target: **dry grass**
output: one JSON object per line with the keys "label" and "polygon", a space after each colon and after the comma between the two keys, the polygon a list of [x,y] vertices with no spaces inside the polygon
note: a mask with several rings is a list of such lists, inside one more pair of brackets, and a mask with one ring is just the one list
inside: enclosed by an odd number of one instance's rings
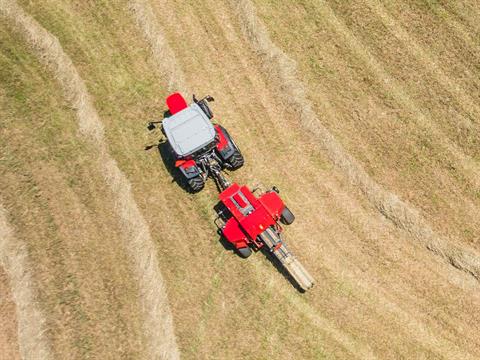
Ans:
{"label": "dry grass", "polygon": [[178,358],[178,354],[170,311],[157,258],[153,246],[149,229],[136,204],[130,189],[131,185],[114,160],[110,156],[104,141],[104,129],[83,81],[70,59],[64,52],[57,38],[51,35],[32,18],[27,15],[13,0],[2,3],[0,8],[9,20],[13,22],[19,30],[37,51],[40,57],[52,70],[63,88],[65,95],[76,109],[79,122],[80,131],[95,147],[98,156],[94,161],[98,163],[107,184],[115,198],[115,210],[122,221],[124,235],[125,247],[133,263],[133,268],[139,283],[140,295],[144,317],[145,335],[148,340],[149,356],[153,358]]}
{"label": "dry grass", "polygon": [[46,328],[53,352],[57,357],[83,358],[87,355],[103,359],[113,352],[123,357],[141,357],[143,340],[136,283],[132,278],[130,263],[124,253],[118,219],[112,211],[112,200],[97,167],[91,160],[94,156],[87,143],[80,140],[75,114],[64,99],[59,85],[23,44],[13,32],[2,29],[0,35],[2,39],[0,109],[2,120],[1,133],[0,190],[12,224],[16,230],[16,237],[23,240],[29,257],[33,284],[37,290],[38,305],[47,320]]}
{"label": "dry grass", "polygon": [[[476,195],[476,163],[474,150],[476,141],[475,126],[469,119],[469,114],[458,108],[457,99],[444,91],[429,68],[425,68],[407,48],[385,32],[383,23],[376,17],[372,17],[369,8],[360,4],[352,6],[344,2],[320,3],[305,2],[298,9],[311,14],[310,24],[318,20],[317,25],[307,27],[309,36],[315,36],[315,45],[300,60],[302,78],[309,87],[319,91],[311,91],[309,95],[314,101],[318,113],[323,114],[323,120],[348,149],[354,149],[368,172],[420,209],[434,228],[450,236],[467,242],[476,247],[474,234],[478,231]],[[446,51],[444,57],[457,64],[459,74],[463,71],[460,63],[467,59],[474,60],[466,48],[459,57],[453,51]],[[313,69],[312,60],[315,56],[323,58]],[[437,37],[437,44],[447,42],[448,36]],[[325,111],[326,103],[333,104],[334,111]],[[291,46],[291,54],[297,54],[299,47]],[[384,168],[381,164],[396,164],[390,169]]]}
{"label": "dry grass", "polygon": [[138,25],[142,30],[146,40],[150,46],[153,56],[157,63],[158,68],[163,77],[168,80],[168,92],[178,91],[185,94],[187,90],[182,70],[179,68],[175,56],[160,29],[160,21],[156,18],[148,1],[138,0],[130,2],[130,8],[135,18]]}
{"label": "dry grass", "polygon": [[313,110],[311,102],[307,99],[304,86],[297,78],[295,63],[289,58],[275,45],[271,41],[263,23],[257,18],[252,4],[248,1],[241,1],[231,5],[237,5],[239,13],[243,20],[246,34],[255,49],[264,57],[265,67],[273,77],[278,78],[278,84],[285,101],[295,108],[299,109],[299,116],[304,129],[314,136],[321,147],[326,150],[330,158],[344,173],[352,184],[359,187],[376,208],[385,216],[398,226],[407,231],[418,241],[431,251],[440,256],[456,267],[469,273],[480,280],[480,256],[471,249],[450,243],[434,232],[417,210],[401,200],[396,195],[386,191],[371,178],[357,161],[348,154],[340,144],[324,126]]}
{"label": "dry grass", "polygon": [[[256,2],[257,9],[228,1],[181,2],[174,0],[148,1],[86,2],[47,0],[40,4],[24,0],[21,5],[47,30],[56,36],[81,77],[105,129],[104,139],[112,156],[129,181],[135,200],[149,227],[170,302],[180,352],[185,359],[322,358],[479,358],[480,342],[478,338],[479,309],[478,281],[444,261],[455,247],[477,247],[466,237],[443,231],[474,218],[476,204],[468,187],[475,183],[475,166],[470,174],[458,160],[474,158],[474,145],[461,146],[448,121],[433,123],[431,110],[439,95],[423,110],[425,94],[403,73],[395,72],[393,58],[371,44],[382,39],[382,18],[375,13],[360,12],[364,21],[376,23],[370,28],[347,11],[366,7],[345,2]],[[70,268],[69,275],[77,281],[60,285],[76,290],[82,298],[62,308],[64,312],[82,313],[89,320],[62,318],[50,303],[61,293],[43,275],[35,278],[44,290],[38,296],[51,328],[53,349],[61,357],[71,353],[76,357],[149,357],[140,351],[143,318],[132,304],[132,320],[124,309],[140,289],[130,286],[138,280],[130,275],[120,218],[111,212],[115,199],[95,161],[98,151],[85,137],[74,138],[76,111],[60,111],[56,134],[61,143],[45,140],[21,125],[17,130],[11,118],[34,116],[33,108],[40,109],[39,119],[46,119],[45,111],[67,105],[43,99],[37,106],[3,113],[9,121],[1,145],[18,160],[0,162],[3,178],[1,190],[20,234],[50,251],[29,250],[35,267],[60,278],[59,269]],[[216,191],[212,184],[195,197],[184,193],[172,180],[155,151],[145,153],[142,146],[156,141],[158,134],[145,136],[144,123],[162,112],[169,89],[215,95],[214,112],[235,137],[246,156],[246,166],[230,176],[238,182],[276,184],[298,220],[286,230],[287,243],[319,282],[313,291],[300,296],[260,253],[243,262],[220,245],[212,221]],[[408,29],[408,34],[430,58],[411,62],[434,91],[445,93],[441,81],[474,90],[470,82],[452,76],[460,72],[439,67],[434,72],[421,71],[441,51]],[[119,291],[123,274],[130,291],[117,299],[105,296],[102,287],[95,288],[102,301],[86,307],[96,294],[83,280],[89,275],[100,281],[113,277],[109,289]],[[425,143],[410,140],[433,129],[441,141],[433,141],[431,164],[425,168]],[[461,6],[442,4],[449,12],[453,7],[463,15],[454,17],[457,31],[476,19]],[[36,145],[32,160],[11,149],[30,137]],[[90,214],[78,229],[59,210],[63,204],[73,214]],[[449,254],[434,257],[424,245],[441,238]],[[104,266],[79,266],[68,258],[79,252],[90,265],[94,251]],[[72,159],[49,162],[36,171],[33,164],[42,156],[48,158],[57,153]],[[123,329],[107,333],[116,345],[100,351],[97,343],[106,342],[106,325]],[[24,83],[36,90],[41,82],[11,79],[6,90]],[[92,345],[79,353],[71,340],[88,338]],[[445,160],[456,164],[458,178],[441,170]],[[382,187],[399,194],[419,212],[409,210]],[[475,71],[470,60],[449,59],[454,65]],[[49,92],[61,99],[49,72],[45,76]],[[114,349],[125,338],[124,331],[132,330],[132,338],[125,349]],[[63,231],[51,230],[45,214],[50,214]],[[35,226],[29,224],[21,214],[38,214]],[[19,68],[11,55],[6,63],[13,70]],[[22,103],[7,93],[5,104]],[[386,4],[386,14],[395,14],[395,4]],[[68,238],[83,239],[89,244],[81,247]],[[22,182],[22,173],[33,174],[33,181]],[[448,93],[456,102],[461,89]],[[42,188],[40,197],[33,196],[35,186]],[[404,125],[391,122],[398,113]],[[409,158],[418,154],[422,167]],[[317,133],[305,137],[306,128]],[[71,190],[64,178],[75,183]],[[71,168],[81,169],[81,178]],[[417,185],[407,193],[407,184]],[[32,75],[40,70],[28,67]]]}
{"label": "dry grass", "polygon": [[20,351],[17,336],[17,330],[16,307],[12,297],[9,280],[3,268],[0,267],[0,355],[1,353],[0,359],[8,359],[15,360],[20,359]]}
{"label": "dry grass", "polygon": [[[20,243],[14,237],[13,231],[8,223],[5,209],[0,204],[0,267],[4,269],[8,277],[12,296],[16,311],[16,316],[12,317],[17,321],[18,342],[20,355],[24,359],[48,359],[52,358],[48,339],[46,337],[45,318],[38,308],[36,301],[35,292],[32,286],[32,281],[29,262],[25,245]],[[15,348],[15,343],[10,345]],[[2,304],[4,302],[2,294]]]}
{"label": "dry grass", "polygon": [[[191,87],[222,94],[223,101],[217,105],[222,116],[222,122],[243,135],[238,138],[257,177],[267,177],[288,191],[283,193],[299,210],[305,222],[300,231],[292,229],[300,258],[305,258],[305,249],[312,252],[310,259],[321,259],[332,272],[345,273],[345,268],[353,264],[342,266],[342,257],[356,256],[367,251],[365,247],[382,248],[380,258],[385,256],[404,259],[422,257],[425,265],[432,260],[413,249],[402,255],[392,255],[397,251],[404,252],[408,246],[402,241],[394,251],[392,239],[401,238],[399,234],[385,234],[385,224],[381,222],[368,210],[362,209],[366,204],[357,201],[353,192],[342,196],[346,190],[338,187],[339,180],[331,178],[330,172],[320,171],[317,163],[324,163],[317,152],[310,161],[311,144],[294,130],[298,126],[295,118],[273,94],[272,88],[264,85],[261,74],[264,69],[263,65],[258,63],[238,34],[236,26],[238,17],[226,7],[210,3],[182,10],[179,15],[172,10],[180,5],[170,2],[161,2],[157,7],[157,14],[168,20],[163,23],[166,36],[175,52],[178,63],[185,71],[186,78]],[[390,317],[417,335],[417,341],[433,351],[448,351],[448,342],[441,346],[442,341],[426,332],[421,337],[417,329],[426,327],[411,320],[412,316],[420,317],[425,321],[418,307],[395,291],[397,298],[387,295],[391,288],[375,299],[377,305],[374,311]],[[423,283],[420,279],[422,270],[411,266],[416,262],[401,265],[415,280],[402,279],[390,280],[402,283],[400,287],[407,286],[408,280],[418,284],[409,289],[421,297]],[[371,293],[373,284],[361,280],[355,272],[350,281],[357,284],[362,283],[363,293]],[[308,301],[314,305],[311,314],[326,308],[321,299],[316,297]],[[349,218],[351,233],[344,233],[341,217],[352,214]],[[190,49],[201,43],[201,48],[193,61],[187,55]],[[351,327],[355,320],[341,324],[344,333],[352,331]],[[308,321],[302,330],[296,329],[301,334],[314,331]],[[236,179],[251,181],[253,177],[240,174],[234,175]],[[332,237],[334,245],[343,247],[345,253],[327,245]],[[281,170],[264,164],[283,163]],[[335,297],[325,288],[322,294],[330,298]],[[307,237],[318,239],[314,243],[322,249],[316,248]],[[326,344],[335,339],[331,334],[331,339],[322,343],[331,350]],[[326,220],[328,212],[333,212],[331,220]],[[353,307],[358,311],[363,307],[356,303]],[[327,318],[340,316],[333,311]],[[265,148],[272,149],[270,154],[260,150]],[[272,321],[266,321],[265,327],[273,326]],[[398,338],[390,340],[400,347]],[[327,262],[327,254],[336,259]],[[328,206],[332,206],[336,209],[327,212]],[[184,33],[181,41],[176,34]],[[373,341],[372,347],[382,346]],[[463,353],[457,349],[450,354]],[[447,334],[437,328],[438,334]],[[355,245],[357,236],[362,240]],[[304,155],[300,159],[293,153]],[[408,312],[401,311],[407,305]],[[366,267],[358,262],[357,267]],[[327,193],[333,198],[329,202]],[[355,292],[361,292],[357,285]],[[384,296],[391,300],[386,303]],[[217,49],[224,49],[220,54]],[[343,214],[337,213],[342,208]],[[315,267],[310,261],[309,266]]]}

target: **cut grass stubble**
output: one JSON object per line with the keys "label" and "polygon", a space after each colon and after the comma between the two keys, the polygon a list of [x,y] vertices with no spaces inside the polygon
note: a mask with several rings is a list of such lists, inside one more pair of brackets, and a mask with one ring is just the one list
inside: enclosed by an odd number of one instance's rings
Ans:
{"label": "cut grass stubble", "polygon": [[109,154],[104,139],[104,132],[103,125],[94,107],[86,87],[77,70],[57,39],[42,27],[32,18],[13,0],[0,0],[0,13],[11,22],[15,24],[15,28],[23,35],[36,52],[41,60],[52,71],[62,87],[67,98],[76,110],[81,134],[95,147],[98,155],[96,161],[115,199],[115,211],[122,221],[125,235],[125,247],[131,256],[135,274],[139,282],[140,298],[144,314],[144,324],[150,356],[154,358],[175,359],[180,358],[174,333],[172,318],[162,277],[159,270],[159,264],[148,226],[137,206],[133,197],[130,184],[128,180],[118,167],[117,163]]}

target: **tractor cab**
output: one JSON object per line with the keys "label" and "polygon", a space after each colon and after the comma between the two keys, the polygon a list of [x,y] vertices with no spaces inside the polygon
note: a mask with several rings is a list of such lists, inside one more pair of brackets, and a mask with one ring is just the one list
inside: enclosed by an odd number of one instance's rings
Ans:
{"label": "tractor cab", "polygon": [[189,106],[182,109],[171,116],[164,119],[162,124],[164,132],[174,152],[178,158],[184,158],[208,146],[216,141],[216,132],[214,126],[206,115],[197,104],[194,103]]}
{"label": "tractor cab", "polygon": [[225,168],[233,170],[243,167],[244,159],[239,149],[225,128],[218,124],[212,124],[213,115],[207,103],[214,101],[213,97],[207,96],[199,100],[194,95],[192,104],[188,104],[180,93],[174,93],[167,97],[166,102],[168,109],[165,113],[165,118],[161,121],[153,121],[148,124],[149,131],[155,129],[155,124],[161,124],[161,129],[167,139],[167,144],[173,156],[175,168],[179,169],[189,186],[190,192],[197,192],[203,189],[206,180],[213,172],[217,173]]}

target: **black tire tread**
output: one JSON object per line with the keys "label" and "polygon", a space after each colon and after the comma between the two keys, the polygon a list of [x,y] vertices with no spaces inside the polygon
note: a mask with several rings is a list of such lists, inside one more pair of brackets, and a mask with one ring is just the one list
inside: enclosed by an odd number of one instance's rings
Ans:
{"label": "black tire tread", "polygon": [[192,192],[195,193],[196,193],[200,191],[204,188],[205,184],[205,182],[202,177],[198,176],[195,177],[190,179],[188,179],[188,183]]}
{"label": "black tire tread", "polygon": [[295,217],[288,207],[285,207],[281,214],[280,221],[285,225],[289,225],[293,223],[295,219]]}
{"label": "black tire tread", "polygon": [[248,258],[252,253],[252,250],[248,247],[245,248],[237,249],[237,251],[240,257],[244,258]]}
{"label": "black tire tread", "polygon": [[238,169],[244,165],[244,160],[243,156],[237,148],[230,158],[228,158],[228,162],[232,169],[234,170]]}

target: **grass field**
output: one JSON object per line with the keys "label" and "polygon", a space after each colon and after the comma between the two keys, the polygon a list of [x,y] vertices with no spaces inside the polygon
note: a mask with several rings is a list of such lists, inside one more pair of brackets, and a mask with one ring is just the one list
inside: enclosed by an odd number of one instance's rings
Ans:
{"label": "grass field", "polygon": [[[59,0],[0,0],[0,208],[6,209],[0,225],[0,307],[0,358],[255,359],[476,359],[480,357],[480,241],[480,131],[480,10],[474,1],[275,1],[231,1],[119,0],[115,2]],[[287,244],[316,279],[316,287],[304,294],[298,293],[260,252],[244,261],[221,245],[213,221],[217,192],[212,182],[200,194],[190,195],[173,182],[156,149],[144,151],[146,145],[157,143],[160,133],[147,133],[145,123],[163,114],[165,97],[174,90],[216,97],[213,109],[219,122],[227,127],[244,153],[247,165],[230,175],[237,183],[276,185],[298,220],[286,231]]]}

